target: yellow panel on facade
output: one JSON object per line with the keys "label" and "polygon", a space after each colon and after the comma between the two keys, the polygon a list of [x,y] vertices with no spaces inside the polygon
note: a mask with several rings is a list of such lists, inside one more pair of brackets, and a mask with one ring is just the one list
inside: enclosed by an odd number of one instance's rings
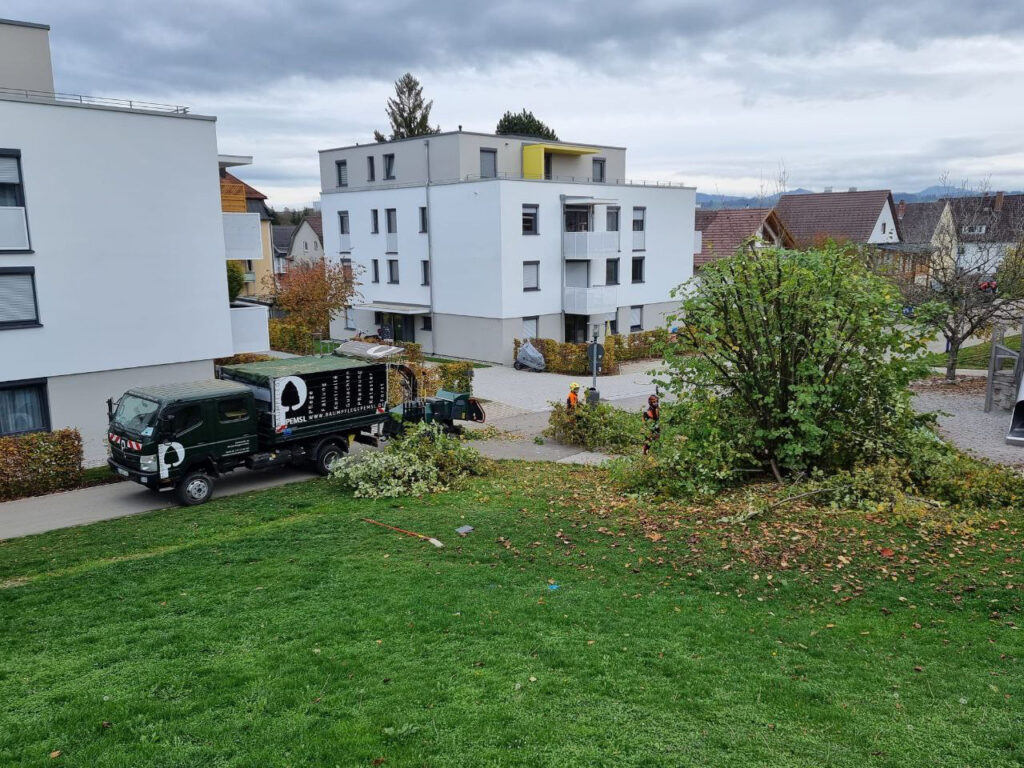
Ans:
{"label": "yellow panel on facade", "polygon": [[556,154],[574,156],[579,156],[597,153],[601,150],[594,148],[568,145],[546,144],[523,145],[523,178],[528,179],[544,179],[545,154]]}
{"label": "yellow panel on facade", "polygon": [[243,213],[247,212],[247,207],[245,193],[245,189],[242,184],[230,182],[222,179],[220,185],[222,208],[222,212],[235,213]]}

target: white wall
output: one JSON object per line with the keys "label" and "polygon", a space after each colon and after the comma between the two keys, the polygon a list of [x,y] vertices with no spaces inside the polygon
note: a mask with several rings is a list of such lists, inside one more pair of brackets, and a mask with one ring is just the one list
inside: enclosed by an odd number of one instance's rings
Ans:
{"label": "white wall", "polygon": [[233,354],[252,353],[263,353],[270,349],[268,318],[268,306],[241,306],[230,308],[233,349]]}
{"label": "white wall", "polygon": [[54,92],[54,85],[48,36],[49,26],[27,23],[9,22],[0,20],[0,87],[45,92]]}
{"label": "white wall", "polygon": [[221,218],[215,125],[212,120],[0,100],[1,145],[20,150],[32,254],[0,254],[0,266],[34,266],[41,328],[0,330],[1,381],[208,359],[232,354],[232,340],[226,284],[224,237]]}
{"label": "white wall", "polygon": [[868,242],[873,243],[893,243],[898,242],[894,217],[893,218],[892,207],[886,202],[883,207],[873,229]]}

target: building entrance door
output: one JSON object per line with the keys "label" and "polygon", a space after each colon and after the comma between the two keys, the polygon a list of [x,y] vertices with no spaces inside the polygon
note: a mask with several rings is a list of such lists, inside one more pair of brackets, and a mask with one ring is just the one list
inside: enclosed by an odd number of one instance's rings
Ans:
{"label": "building entrance door", "polygon": [[588,320],[588,316],[582,315],[573,315],[567,314],[565,317],[565,341],[571,343],[583,343],[587,341]]}
{"label": "building entrance door", "polygon": [[415,342],[415,329],[414,316],[384,312],[377,312],[377,319],[378,331],[382,332],[382,337],[387,338],[389,334],[391,340],[398,342]]}

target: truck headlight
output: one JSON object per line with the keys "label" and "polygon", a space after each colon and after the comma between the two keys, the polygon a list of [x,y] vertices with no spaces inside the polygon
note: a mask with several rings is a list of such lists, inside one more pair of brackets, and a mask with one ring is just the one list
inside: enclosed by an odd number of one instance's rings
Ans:
{"label": "truck headlight", "polygon": [[150,455],[144,455],[140,456],[140,469],[145,472],[153,472],[157,470],[158,466],[158,459],[157,455],[154,454]]}

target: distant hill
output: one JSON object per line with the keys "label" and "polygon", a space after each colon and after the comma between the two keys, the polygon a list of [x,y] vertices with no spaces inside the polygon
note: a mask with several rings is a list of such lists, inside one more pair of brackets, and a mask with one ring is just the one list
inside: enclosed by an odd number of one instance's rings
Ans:
{"label": "distant hill", "polygon": [[[779,195],[775,194],[765,197],[750,196],[750,197],[713,194],[698,192],[696,196],[696,201],[699,207],[706,209],[726,208],[730,209],[774,206],[778,199]],[[956,197],[969,196],[976,193],[970,190],[966,191],[960,187],[933,185],[917,192],[893,192],[893,198],[896,203],[903,200],[909,203],[926,202],[937,200],[943,197]],[[787,194],[804,194],[813,193],[813,190],[799,188],[787,191]],[[1011,192],[1007,194],[1022,194],[1016,191]],[[835,191],[845,191],[843,188]]]}

